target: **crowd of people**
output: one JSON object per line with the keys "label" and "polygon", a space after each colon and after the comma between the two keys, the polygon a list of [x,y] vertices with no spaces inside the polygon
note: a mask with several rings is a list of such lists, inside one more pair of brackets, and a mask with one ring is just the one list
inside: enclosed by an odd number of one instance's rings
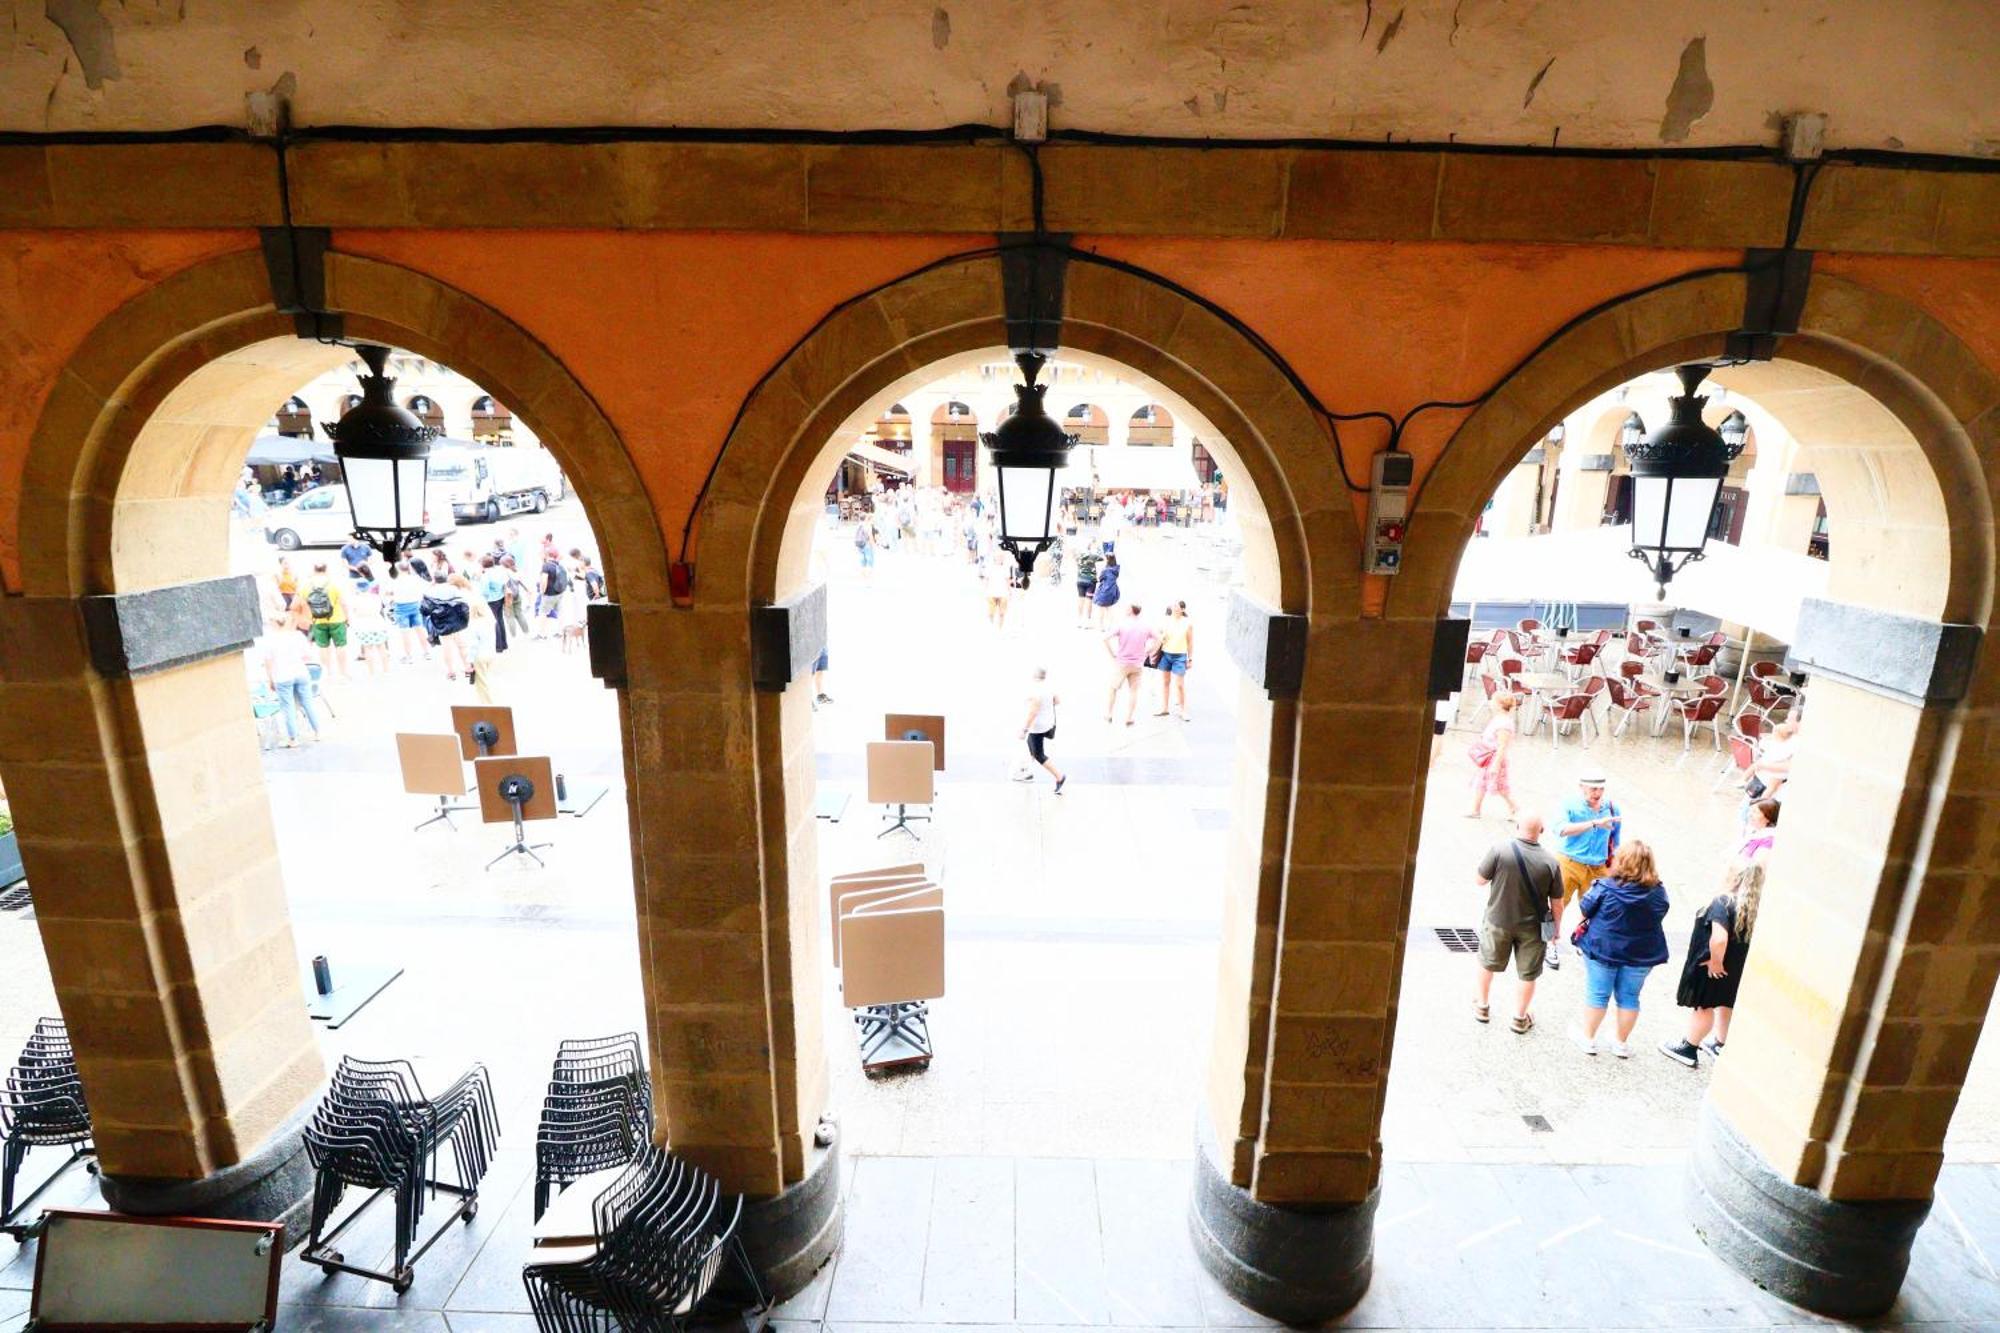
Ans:
{"label": "crowd of people", "polygon": [[[1004,633],[1017,600],[1030,590],[1030,579],[1075,589],[1075,627],[1099,634],[1109,663],[1104,709],[1106,724],[1117,724],[1122,700],[1124,726],[1135,726],[1142,706],[1153,716],[1192,721],[1186,682],[1194,660],[1195,625],[1185,599],[1174,599],[1152,616],[1122,588],[1121,539],[1128,531],[1173,521],[1177,510],[1214,515],[1215,507],[1151,503],[1145,495],[1122,495],[1093,500],[1073,495],[1063,497],[1059,535],[1050,549],[1038,556],[1032,574],[1024,572],[1016,555],[1000,544],[997,511],[990,498],[906,486],[874,496],[873,511],[856,516],[849,534],[859,571],[870,579],[882,554],[907,547],[923,555],[956,556],[972,576],[988,625]],[[1060,795],[1067,777],[1048,759],[1060,698],[1046,666],[1034,667],[1020,735],[1029,757],[1014,773],[1018,781],[1033,781],[1039,771],[1048,775]],[[828,663],[824,655],[815,665],[815,704],[831,703],[820,681]]]}
{"label": "crowd of people", "polygon": [[[1519,710],[1513,695],[1496,696],[1494,717],[1470,748],[1474,818],[1489,795],[1502,798],[1514,825],[1512,835],[1488,848],[1474,869],[1487,900],[1480,930],[1473,1015],[1480,1024],[1492,1021],[1492,980],[1513,965],[1518,981],[1510,1027],[1522,1035],[1534,1029],[1533,997],[1543,969],[1560,969],[1566,953],[1580,958],[1585,972],[1585,1001],[1568,1034],[1583,1054],[1629,1058],[1643,990],[1653,970],[1673,959],[1664,924],[1671,903],[1650,844],[1627,833],[1627,813],[1610,796],[1603,768],[1587,764],[1577,777],[1577,792],[1545,816],[1514,801],[1506,763]],[[1716,889],[1697,915],[1682,959],[1674,998],[1689,1014],[1681,1032],[1658,1043],[1661,1054],[1691,1069],[1720,1056],[1753,938],[1769,857],[1777,836],[1799,728],[1796,715],[1775,728],[1746,775],[1739,836],[1723,855]]]}
{"label": "crowd of people", "polygon": [[248,658],[254,713],[279,719],[285,748],[321,738],[326,725],[315,703],[321,681],[385,675],[398,668],[441,669],[446,681],[471,684],[482,701],[495,702],[493,678],[501,656],[531,640],[557,640],[565,653],[585,650],[585,606],[606,596],[605,582],[592,557],[576,546],[564,551],[550,532],[534,543],[512,527],[496,533],[485,551],[465,546],[455,557],[444,549],[411,550],[391,564],[366,543],[353,539],[331,558],[279,556],[273,569],[257,578],[264,631]]}

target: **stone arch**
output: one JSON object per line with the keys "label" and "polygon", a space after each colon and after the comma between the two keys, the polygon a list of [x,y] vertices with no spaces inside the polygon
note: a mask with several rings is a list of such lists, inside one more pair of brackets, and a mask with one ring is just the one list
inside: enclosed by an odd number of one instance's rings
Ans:
{"label": "stone arch", "polygon": [[[1992,992],[2000,928],[1964,907],[1984,892],[1979,850],[1959,829],[1994,826],[1997,803],[1978,739],[1990,734],[2000,663],[1982,641],[1993,614],[1996,569],[1994,497],[2000,474],[2000,375],[1939,321],[1907,302],[1835,276],[1815,276],[1796,334],[1783,338],[1775,361],[1723,367],[1714,379],[1765,409],[1803,445],[1828,454],[1826,502],[1872,559],[1854,560],[1828,580],[1830,600],[1846,604],[1793,646],[1814,672],[1780,841],[1772,856],[1756,961],[1746,970],[1729,1047],[1705,1101],[1689,1199],[1696,1226],[1723,1257],[1787,1298],[1828,1313],[1874,1314],[1892,1301],[1942,1158],[1943,1135]],[[1639,297],[1580,325],[1514,374],[1455,434],[1417,498],[1403,573],[1389,603],[1412,618],[1442,612],[1479,503],[1528,441],[1571,410],[1638,373],[1719,356],[1742,311],[1743,277],[1711,277]],[[1957,657],[1941,678],[1933,654],[1908,678],[1874,665],[1918,642],[1950,642]],[[1866,1265],[1820,1267],[1836,1232],[1868,1250]],[[1951,1048],[1914,1066],[1901,1055],[1922,1038]],[[1920,1001],[1925,976],[1955,978]]]}
{"label": "stone arch", "polygon": [[[32,595],[73,596],[148,587],[136,568],[120,571],[113,533],[115,511],[141,505],[184,513],[189,505],[226,503],[237,435],[247,423],[253,431],[296,385],[352,358],[348,350],[295,338],[291,317],[274,310],[260,255],[244,252],[212,260],[171,276],[110,315],[79,347],[45,404],[29,447],[20,509],[21,589]],[[413,269],[335,252],[327,257],[328,304],[344,311],[349,339],[389,343],[456,367],[518,409],[589,497],[585,505],[621,599],[646,604],[666,599],[665,545],[642,483],[607,416],[558,359],[517,324],[475,299]],[[158,571],[157,583],[221,572],[184,555]]]}
{"label": "stone arch", "polygon": [[[27,859],[37,874],[39,922],[96,1121],[108,1200],[139,1211],[143,1182],[230,1179],[297,1181],[300,1111],[318,1091],[320,1056],[296,990],[296,957],[239,663],[228,635],[156,670],[109,668],[85,646],[78,603],[91,596],[138,594],[226,574],[226,510],[243,451],[277,402],[351,353],[294,336],[292,317],[275,311],[261,257],[254,250],[216,258],[171,275],[101,320],[62,369],[29,437],[19,512],[20,582],[0,606],[0,709],[44,718],[40,732],[0,738]],[[336,253],[327,257],[328,303],[344,312],[348,337],[400,346],[464,367],[543,424],[562,463],[590,489],[590,514],[621,595],[639,606],[666,601],[666,549],[638,478],[610,422],[560,360],[511,321],[465,294],[407,268]],[[650,799],[627,707],[620,715],[633,808]],[[225,587],[203,604],[234,625],[239,594]],[[634,876],[643,915],[649,880],[635,816]],[[275,1183],[270,1209],[294,1204]]]}
{"label": "stone arch", "polygon": [[[907,278],[837,311],[786,358],[745,403],[696,515],[694,613],[717,623],[709,637],[745,643],[748,616],[802,592],[811,530],[820,512],[817,480],[838,452],[841,429],[940,367],[1008,345],[999,265],[990,258],[943,266]],[[1112,362],[1168,392],[1216,446],[1239,485],[1231,499],[1245,529],[1248,584],[1254,597],[1335,637],[1334,622],[1359,608],[1358,534],[1350,498],[1340,484],[1328,431],[1280,368],[1236,330],[1189,298],[1126,273],[1076,262],[1067,273],[1062,356]],[[1230,855],[1215,1056],[1206,1102],[1230,1181],[1252,1188],[1264,1098],[1264,1059],[1276,979],[1275,923],[1280,916],[1302,706],[1316,688],[1333,695],[1339,687],[1330,671],[1291,696],[1244,683],[1239,710],[1238,821]],[[778,1007],[773,1017],[785,1183],[802,1179],[826,1080],[817,1019],[822,903],[813,857],[811,720],[801,689],[782,687],[755,695],[741,717],[725,696],[726,726],[748,731],[761,845],[757,863]]]}
{"label": "stone arch", "polygon": [[[1715,380],[1758,399],[1801,389],[1807,379],[1823,390],[1839,386],[1846,406],[1872,401],[1871,417],[1893,419],[1924,458],[1936,487],[1936,517],[1951,536],[1945,594],[1939,615],[1984,625],[1991,613],[1994,578],[1991,495],[1978,447],[2000,429],[1989,410],[2000,401],[2000,382],[1975,354],[1932,317],[1905,302],[1837,277],[1816,277],[1796,334],[1783,340],[1778,362],[1724,369]],[[1720,358],[1725,337],[1741,322],[1741,275],[1707,277],[1634,299],[1579,325],[1518,371],[1461,425],[1424,481],[1413,510],[1404,568],[1388,598],[1392,614],[1441,613],[1449,598],[1451,579],[1481,505],[1532,440],[1582,405],[1636,375],[1692,359]],[[1899,493],[1897,504],[1919,502]]]}

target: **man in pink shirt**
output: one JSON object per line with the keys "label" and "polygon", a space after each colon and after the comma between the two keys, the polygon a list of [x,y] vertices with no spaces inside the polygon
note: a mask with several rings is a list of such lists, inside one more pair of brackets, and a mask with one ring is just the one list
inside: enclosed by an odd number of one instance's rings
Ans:
{"label": "man in pink shirt", "polygon": [[1141,608],[1137,603],[1128,605],[1128,615],[1105,638],[1106,648],[1114,663],[1114,673],[1107,702],[1106,722],[1112,722],[1120,688],[1128,690],[1126,726],[1133,726],[1142,670],[1146,661],[1159,642],[1158,633],[1140,620]]}

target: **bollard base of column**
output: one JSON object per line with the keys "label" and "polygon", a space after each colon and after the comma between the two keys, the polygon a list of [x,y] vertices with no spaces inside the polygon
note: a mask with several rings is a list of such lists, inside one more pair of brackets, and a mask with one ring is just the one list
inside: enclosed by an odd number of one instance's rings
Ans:
{"label": "bollard base of column", "polygon": [[838,1249],[842,1234],[839,1144],[816,1149],[808,1161],[805,1178],[773,1198],[745,1200],[739,1232],[749,1260],[773,1305],[801,1292]]}
{"label": "bollard base of column", "polygon": [[1908,1268],[1913,1242],[1930,1209],[1930,1201],[1836,1202],[1780,1177],[1711,1107],[1704,1105],[1687,1184],[1687,1212],[1696,1231],[1720,1258],[1759,1287],[1791,1303],[1822,1315],[1848,1320],[1878,1316],[1893,1307]]}
{"label": "bollard base of column", "polygon": [[316,1105],[308,1102],[246,1159],[198,1180],[169,1179],[103,1174],[99,1178],[100,1193],[112,1211],[138,1216],[187,1216],[239,1220],[283,1222],[287,1249],[303,1242],[309,1218],[314,1172],[306,1154],[303,1134]]}
{"label": "bollard base of column", "polygon": [[1367,1291],[1372,1274],[1372,1240],[1379,1190],[1360,1203],[1311,1209],[1264,1204],[1225,1178],[1213,1162],[1206,1132],[1197,1151],[1190,1220],[1195,1249],[1202,1265],[1233,1299],[1259,1314],[1292,1325],[1316,1325],[1353,1309]]}

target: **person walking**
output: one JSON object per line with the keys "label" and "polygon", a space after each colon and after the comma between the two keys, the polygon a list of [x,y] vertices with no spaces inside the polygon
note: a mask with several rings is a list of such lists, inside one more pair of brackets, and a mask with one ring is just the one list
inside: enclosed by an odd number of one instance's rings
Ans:
{"label": "person walking", "polygon": [[423,638],[420,605],[430,586],[427,580],[418,575],[408,560],[398,561],[389,583],[388,594],[391,622],[396,630],[401,651],[401,663],[409,665],[421,651],[427,659],[429,654]]}
{"label": "person walking", "polygon": [[988,621],[995,628],[1004,631],[1008,613],[1014,593],[1014,581],[1016,565],[1011,555],[995,545],[989,543],[981,559],[981,579],[984,591]]}
{"label": "person walking", "polygon": [[1075,577],[1075,586],[1077,597],[1076,624],[1078,628],[1089,628],[1093,613],[1093,598],[1097,587],[1099,567],[1103,559],[1102,553],[1088,546],[1080,546],[1077,557]]}
{"label": "person walking", "polygon": [[310,619],[295,608],[268,620],[266,634],[259,640],[258,647],[264,676],[279,704],[286,731],[285,748],[297,748],[300,734],[299,720],[302,715],[316,742],[321,736],[320,722],[313,707],[311,673],[313,654],[304,630]]}
{"label": "person walking", "polygon": [[1157,666],[1162,684],[1161,707],[1155,715],[1166,716],[1177,710],[1182,721],[1190,721],[1186,700],[1186,674],[1191,665],[1193,632],[1185,600],[1171,604],[1159,633],[1159,658]]}
{"label": "person walking", "polygon": [[1606,781],[1600,769],[1588,767],[1578,777],[1579,796],[1564,806],[1555,829],[1564,881],[1563,903],[1556,910],[1556,939],[1549,951],[1548,966],[1560,970],[1559,942],[1563,936],[1563,915],[1569,903],[1575,901],[1604,871],[1619,846],[1622,819],[1617,806],[1606,798]]}
{"label": "person walking", "polygon": [[1639,1015],[1641,990],[1652,968],[1668,960],[1669,952],[1662,924],[1670,905],[1667,893],[1659,878],[1650,847],[1636,838],[1620,848],[1612,859],[1607,876],[1597,880],[1580,898],[1577,909],[1584,919],[1577,929],[1586,965],[1586,1005],[1580,1025],[1572,1029],[1571,1038],[1586,1055],[1598,1055],[1597,1034],[1608,1006],[1615,1004],[1618,1012],[1610,1052],[1620,1058],[1630,1058],[1629,1038]]}
{"label": "person walking", "polygon": [[1467,749],[1474,766],[1471,785],[1473,796],[1468,818],[1481,818],[1484,801],[1490,795],[1498,795],[1506,804],[1510,818],[1519,819],[1519,810],[1512,797],[1509,766],[1511,746],[1517,735],[1517,717],[1518,697],[1510,692],[1495,694],[1493,701],[1495,711],[1478,740]]}
{"label": "person walking", "polygon": [[505,576],[504,617],[511,629],[514,642],[533,637],[531,610],[533,596],[518,570],[515,558],[511,554],[499,561]]}
{"label": "person walking", "polygon": [[1555,859],[1539,842],[1544,829],[1543,817],[1532,813],[1517,816],[1515,836],[1488,848],[1475,870],[1478,883],[1487,890],[1487,903],[1481,926],[1474,1017],[1480,1024],[1490,1022],[1490,996],[1493,979],[1513,961],[1519,984],[1512,1031],[1525,1035],[1534,1025],[1531,1003],[1545,959],[1547,935],[1544,927],[1553,923],[1553,905],[1562,895],[1561,871]]}
{"label": "person walking", "polygon": [[507,592],[507,572],[490,553],[479,557],[478,598],[485,603],[492,615],[493,652],[497,655],[507,650],[505,612]]}
{"label": "person walking", "polygon": [[471,596],[469,585],[462,575],[453,575],[449,580],[433,584],[419,608],[429,636],[439,647],[447,680],[454,681],[471,670],[463,635],[471,620]]}
{"label": "person walking", "polygon": [[312,642],[319,651],[324,675],[332,675],[336,668],[343,679],[347,677],[348,617],[345,604],[345,590],[328,574],[328,566],[324,561],[315,563],[303,590],[302,599],[310,615]]}
{"label": "person walking", "polygon": [[376,583],[365,576],[370,572],[365,564],[359,570],[360,577],[348,594],[347,605],[350,629],[357,653],[368,675],[372,677],[384,674],[388,671],[387,647],[390,633],[382,598]]}
{"label": "person walking", "polygon": [[1120,567],[1116,555],[1107,553],[1099,570],[1092,601],[1097,609],[1097,625],[1100,630],[1108,629],[1111,615],[1110,609],[1118,604],[1121,598],[1121,592],[1119,587]]}
{"label": "person walking", "polygon": [[857,550],[860,567],[864,572],[873,570],[875,563],[875,553],[880,541],[872,519],[864,516],[857,523],[854,531],[853,540]]}
{"label": "person walking", "polygon": [[552,630],[558,628],[561,601],[569,586],[569,576],[557,552],[551,547],[544,547],[538,590],[536,638],[543,638]]}
{"label": "person walking", "polygon": [[1729,867],[1721,893],[1707,905],[1695,921],[1676,996],[1677,1004],[1691,1010],[1684,1036],[1662,1041],[1659,1048],[1667,1057],[1694,1069],[1703,1050],[1715,1059],[1723,1049],[1754,930],[1765,874],[1762,862],[1737,860]]}
{"label": "person walking", "polygon": [[1145,661],[1158,644],[1158,635],[1140,619],[1142,608],[1137,603],[1130,605],[1127,617],[1105,637],[1107,651],[1114,663],[1114,670],[1106,706],[1105,722],[1113,721],[1120,688],[1128,692],[1125,726],[1133,726]]}
{"label": "person walking", "polygon": [[[1067,776],[1048,758],[1047,744],[1056,734],[1059,696],[1048,684],[1046,667],[1035,667],[1032,674],[1026,714],[1021,733],[1031,759],[1054,779],[1055,795],[1062,795]],[[1024,766],[1018,777],[1021,781],[1033,781],[1033,770]]]}

